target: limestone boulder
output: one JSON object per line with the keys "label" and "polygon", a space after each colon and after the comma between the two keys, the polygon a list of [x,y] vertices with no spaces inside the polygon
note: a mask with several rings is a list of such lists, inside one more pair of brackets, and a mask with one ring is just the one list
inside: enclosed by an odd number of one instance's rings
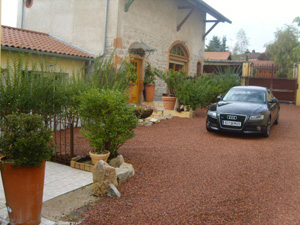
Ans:
{"label": "limestone boulder", "polygon": [[94,195],[101,197],[106,196],[108,192],[108,188],[110,184],[112,184],[116,186],[118,186],[116,169],[105,162],[101,160],[95,164],[93,171],[93,189],[92,191]]}
{"label": "limestone boulder", "polygon": [[111,160],[110,159],[109,165],[115,168],[118,168],[119,167],[125,162],[123,157],[122,155],[118,155],[117,157]]}
{"label": "limestone boulder", "polygon": [[123,163],[119,168],[116,168],[117,178],[119,186],[120,185],[124,183],[130,178],[133,176],[134,176],[135,172],[133,167],[132,165],[127,163]]}

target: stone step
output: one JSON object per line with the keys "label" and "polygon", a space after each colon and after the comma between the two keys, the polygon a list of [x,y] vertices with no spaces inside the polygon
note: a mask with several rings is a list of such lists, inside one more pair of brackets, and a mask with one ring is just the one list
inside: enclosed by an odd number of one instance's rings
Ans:
{"label": "stone step", "polygon": [[165,108],[163,106],[163,102],[161,101],[156,101],[152,102],[143,102],[142,105],[146,105],[153,106],[159,108]]}

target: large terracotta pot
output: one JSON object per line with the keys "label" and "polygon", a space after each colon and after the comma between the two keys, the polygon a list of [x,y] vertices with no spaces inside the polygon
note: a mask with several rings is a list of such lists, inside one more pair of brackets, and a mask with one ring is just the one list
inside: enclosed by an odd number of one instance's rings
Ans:
{"label": "large terracotta pot", "polygon": [[89,154],[92,160],[92,164],[95,165],[98,161],[102,160],[106,162],[107,162],[108,159],[110,155],[110,152],[108,151],[104,151],[104,153],[102,154],[89,152]]}
{"label": "large terracotta pot", "polygon": [[175,103],[176,101],[176,97],[163,96],[162,98],[163,102],[163,103],[165,110],[174,110]]}
{"label": "large terracotta pot", "polygon": [[5,163],[5,169],[1,169],[1,172],[7,207],[10,223],[12,225],[20,224],[25,225],[36,225],[40,224],[41,220],[41,216],[43,195],[44,184],[45,166],[45,160],[42,164],[41,168],[32,167],[16,168],[11,168],[15,163]]}
{"label": "large terracotta pot", "polygon": [[146,100],[146,102],[153,102],[154,98],[155,89],[155,85],[151,85],[145,84]]}

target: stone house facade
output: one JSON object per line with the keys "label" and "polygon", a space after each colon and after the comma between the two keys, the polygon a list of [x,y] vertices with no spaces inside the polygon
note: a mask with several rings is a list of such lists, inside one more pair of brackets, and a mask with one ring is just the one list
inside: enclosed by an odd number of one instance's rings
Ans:
{"label": "stone house facade", "polygon": [[[135,103],[141,103],[143,99],[143,75],[147,61],[154,67],[166,71],[171,68],[184,70],[191,75],[200,74],[203,68],[206,27],[206,22],[215,22],[214,26],[220,22],[232,22],[201,0],[87,0],[83,1],[73,0],[19,0],[18,26],[27,29],[49,33],[63,40],[88,51],[92,54],[102,56],[108,56],[115,50],[114,62],[117,66],[124,59],[131,60],[137,67],[139,78],[135,86],[133,97]],[[155,100],[161,100],[161,95],[166,89],[166,85],[160,80],[156,81]],[[215,20],[207,21],[206,16],[208,12]],[[140,44],[141,49],[135,49],[136,44]]]}

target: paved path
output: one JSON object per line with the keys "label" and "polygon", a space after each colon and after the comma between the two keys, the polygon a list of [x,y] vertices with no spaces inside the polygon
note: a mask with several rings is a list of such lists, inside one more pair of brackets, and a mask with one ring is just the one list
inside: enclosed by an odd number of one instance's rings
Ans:
{"label": "paved path", "polygon": [[[87,185],[92,183],[92,173],[72,168],[71,167],[52,162],[47,162],[46,164],[44,189],[43,202],[47,201],[56,197]],[[2,179],[0,179],[0,223],[1,221],[5,224],[8,221],[7,216],[7,211],[5,205],[5,197],[2,183]],[[55,223],[44,218],[42,219],[42,225],[50,225]]]}

